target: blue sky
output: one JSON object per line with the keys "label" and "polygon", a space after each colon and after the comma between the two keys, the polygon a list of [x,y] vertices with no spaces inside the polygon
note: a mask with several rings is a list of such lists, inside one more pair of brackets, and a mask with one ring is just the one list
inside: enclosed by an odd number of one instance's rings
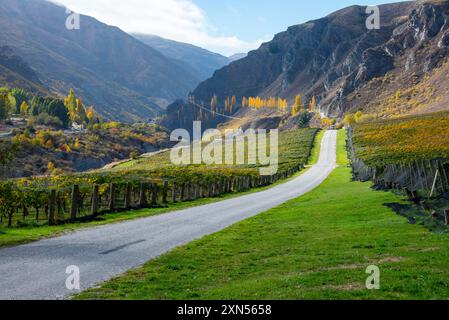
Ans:
{"label": "blue sky", "polygon": [[271,40],[274,35],[285,30],[290,26],[323,17],[332,12],[354,4],[365,5],[373,5],[391,2],[379,0],[370,1],[360,0],[315,0],[311,1],[297,0],[181,0],[50,0],[67,6],[76,12],[92,16],[103,22],[117,26],[129,33],[155,34],[166,38],[189,43],[229,56],[234,53],[245,52],[257,48],[263,42]]}
{"label": "blue sky", "polygon": [[207,13],[208,22],[217,28],[216,34],[236,35],[242,40],[252,42],[258,39],[267,37],[271,37],[275,34],[285,30],[289,26],[320,18],[345,7],[356,4],[361,5],[374,5],[394,2],[396,1],[368,1],[360,0],[356,1],[348,0],[315,0],[311,1],[297,0],[281,0],[277,1],[269,0],[227,0],[223,1],[211,0],[194,0],[195,3]]}

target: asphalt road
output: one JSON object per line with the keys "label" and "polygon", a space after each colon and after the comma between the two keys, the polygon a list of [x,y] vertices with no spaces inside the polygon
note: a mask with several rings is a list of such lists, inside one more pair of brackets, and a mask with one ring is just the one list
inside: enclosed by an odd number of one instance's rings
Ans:
{"label": "asphalt road", "polygon": [[0,133],[0,138],[6,138],[12,136],[12,131],[10,132],[4,132]]}
{"label": "asphalt road", "polygon": [[78,291],[69,291],[66,287],[66,268],[73,265],[79,267],[81,290],[86,289],[143,264],[176,247],[219,231],[238,222],[263,212],[304,194],[319,186],[336,167],[336,131],[328,131],[323,138],[319,162],[300,176],[268,190],[181,211],[115,224],[82,230],[55,238],[40,241],[25,245],[0,250],[0,299],[63,299]]}

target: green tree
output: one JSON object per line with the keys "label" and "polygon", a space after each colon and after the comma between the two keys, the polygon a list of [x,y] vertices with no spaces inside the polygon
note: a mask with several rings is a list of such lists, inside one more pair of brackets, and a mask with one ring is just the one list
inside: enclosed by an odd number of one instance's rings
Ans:
{"label": "green tree", "polygon": [[62,126],[66,129],[69,125],[70,121],[68,113],[68,111],[62,100],[57,99],[53,99],[48,106],[47,110],[49,115],[57,118],[62,121]]}
{"label": "green tree", "polygon": [[300,113],[297,123],[299,128],[308,128],[313,117],[313,114],[309,112],[304,111]]}

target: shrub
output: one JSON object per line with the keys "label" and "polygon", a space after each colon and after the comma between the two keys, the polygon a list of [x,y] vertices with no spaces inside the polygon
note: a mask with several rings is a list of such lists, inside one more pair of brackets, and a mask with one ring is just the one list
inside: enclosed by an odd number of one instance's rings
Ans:
{"label": "shrub", "polygon": [[41,113],[40,115],[34,116],[29,119],[29,125],[43,125],[52,127],[60,129],[64,127],[63,122],[58,118],[54,116],[50,116],[49,114],[45,113]]}

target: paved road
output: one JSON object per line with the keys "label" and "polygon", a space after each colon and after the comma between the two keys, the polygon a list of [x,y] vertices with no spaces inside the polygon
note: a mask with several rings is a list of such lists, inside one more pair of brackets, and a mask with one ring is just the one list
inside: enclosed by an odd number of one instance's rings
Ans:
{"label": "paved road", "polygon": [[66,268],[74,264],[80,268],[81,289],[86,289],[138,266],[176,247],[221,230],[240,221],[258,214],[308,192],[321,184],[336,167],[336,131],[328,131],[323,139],[319,162],[299,177],[269,190],[194,208],[147,218],[82,230],[66,235],[25,245],[0,250],[0,299],[60,299],[76,292],[67,290],[65,284],[67,276]]}
{"label": "paved road", "polygon": [[4,132],[0,133],[0,139],[2,138],[6,138],[12,136],[12,131],[8,132]]}

